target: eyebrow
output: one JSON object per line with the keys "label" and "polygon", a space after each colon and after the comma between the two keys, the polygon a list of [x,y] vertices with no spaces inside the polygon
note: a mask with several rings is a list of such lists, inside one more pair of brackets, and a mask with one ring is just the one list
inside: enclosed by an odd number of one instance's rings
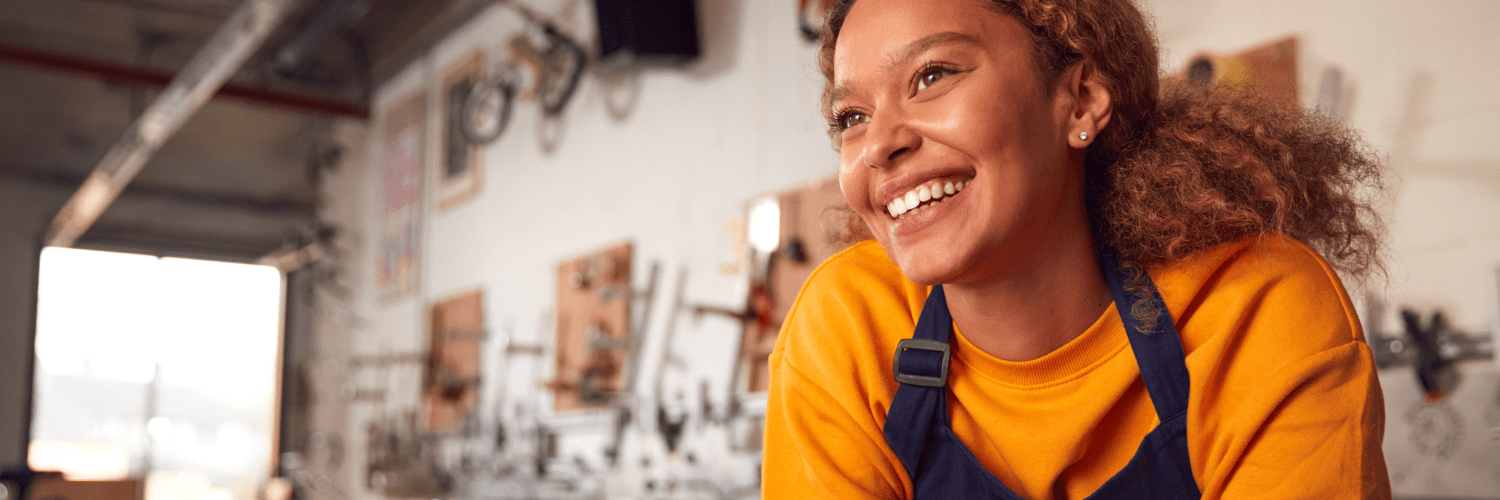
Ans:
{"label": "eyebrow", "polygon": [[[980,45],[979,40],[971,35],[954,32],[940,32],[925,36],[904,46],[884,62],[882,71],[886,71],[910,61],[937,46],[951,44],[957,44]],[[830,94],[829,104],[838,103],[854,91],[850,86],[840,84],[835,86]]]}

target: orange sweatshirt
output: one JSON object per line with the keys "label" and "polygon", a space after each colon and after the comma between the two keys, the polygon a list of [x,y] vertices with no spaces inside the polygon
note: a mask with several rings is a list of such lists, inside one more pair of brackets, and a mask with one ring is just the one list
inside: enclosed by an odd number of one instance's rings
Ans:
{"label": "orange sweatshirt", "polygon": [[[1213,248],[1150,273],[1180,332],[1191,382],[1187,427],[1190,458],[1195,478],[1206,499],[1391,498],[1381,445],[1385,413],[1371,350],[1364,342],[1357,318],[1336,274],[1314,251],[1289,238],[1267,235]],[[770,360],[771,375],[763,466],[763,497],[768,499],[853,498],[905,499],[912,496],[912,481],[883,436],[883,425],[897,385],[892,376],[892,358],[898,340],[910,337],[929,289],[909,282],[875,242],[866,240],[832,257],[811,274],[786,320]],[[1129,461],[1142,439],[1158,422],[1116,309],[1112,305],[1080,337],[1041,358],[1023,362],[1004,361],[981,351],[955,330],[948,383],[950,423],[955,433],[987,469],[1018,494],[1029,499],[1077,499],[1089,495]]]}

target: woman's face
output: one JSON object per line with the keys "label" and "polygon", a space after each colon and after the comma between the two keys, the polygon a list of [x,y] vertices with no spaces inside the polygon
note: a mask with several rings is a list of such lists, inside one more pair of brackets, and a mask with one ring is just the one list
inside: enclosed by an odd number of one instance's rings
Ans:
{"label": "woman's face", "polygon": [[858,0],[849,13],[835,46],[832,104],[840,146],[840,182],[845,197],[907,277],[918,284],[967,283],[991,278],[1023,265],[1062,233],[1089,230],[1083,207],[1081,154],[1069,146],[1068,117],[1074,102],[1067,92],[1045,87],[1031,56],[1032,44],[1025,28],[1014,19],[991,10],[978,0]]}

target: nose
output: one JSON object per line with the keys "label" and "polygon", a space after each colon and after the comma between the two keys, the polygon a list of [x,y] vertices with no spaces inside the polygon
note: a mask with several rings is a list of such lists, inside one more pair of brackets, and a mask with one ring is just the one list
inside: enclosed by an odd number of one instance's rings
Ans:
{"label": "nose", "polygon": [[921,137],[900,115],[886,114],[871,121],[865,134],[864,146],[861,152],[865,165],[877,169],[894,167],[900,158],[916,150],[921,142]]}

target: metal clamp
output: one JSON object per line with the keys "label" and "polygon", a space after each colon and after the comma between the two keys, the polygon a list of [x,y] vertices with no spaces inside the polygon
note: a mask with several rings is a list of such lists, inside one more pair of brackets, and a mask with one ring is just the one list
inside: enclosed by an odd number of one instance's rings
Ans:
{"label": "metal clamp", "polygon": [[[951,348],[949,344],[934,340],[908,338],[900,341],[896,350],[893,369],[895,380],[900,383],[929,387],[945,387],[951,355]],[[942,356],[940,371],[938,377],[903,373],[901,369],[901,359],[903,352],[912,349],[940,352]]]}

